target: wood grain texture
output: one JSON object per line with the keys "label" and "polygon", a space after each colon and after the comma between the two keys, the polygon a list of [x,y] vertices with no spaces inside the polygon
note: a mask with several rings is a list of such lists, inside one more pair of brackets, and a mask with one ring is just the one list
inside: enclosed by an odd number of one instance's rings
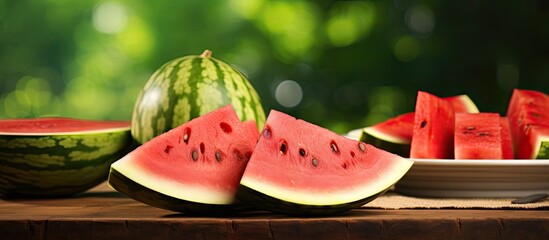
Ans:
{"label": "wood grain texture", "polygon": [[263,211],[248,212],[222,217],[201,217],[163,210],[142,204],[111,190],[103,185],[91,191],[70,198],[56,199],[0,199],[0,239],[166,239],[170,238],[191,239],[380,239],[549,239],[549,210],[503,210],[455,209],[433,210],[403,210],[357,209],[340,215],[320,218],[300,218],[278,215]]}

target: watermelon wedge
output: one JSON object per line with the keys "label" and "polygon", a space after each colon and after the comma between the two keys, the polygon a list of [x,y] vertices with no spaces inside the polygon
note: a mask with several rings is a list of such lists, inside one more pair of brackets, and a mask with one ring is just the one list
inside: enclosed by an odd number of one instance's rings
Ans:
{"label": "watermelon wedge", "polygon": [[499,113],[477,113],[473,114],[469,113],[456,113],[455,118],[455,126],[454,143],[455,159],[502,159],[502,142],[500,121],[500,117]]}
{"label": "watermelon wedge", "polygon": [[[409,112],[390,119],[385,121],[362,129],[358,139],[361,141],[390,152],[406,157],[410,157],[410,146],[412,139],[415,112]],[[455,96],[443,98],[452,104],[455,112],[479,113],[479,111],[474,102],[470,99],[468,95],[459,95]]]}
{"label": "watermelon wedge", "polygon": [[192,120],[178,127],[156,137],[142,145],[121,159],[112,164],[108,183],[112,188],[137,200],[155,207],[194,214],[219,214],[235,210],[238,206],[235,201],[235,193],[243,172],[259,135],[255,122],[251,121],[241,123],[235,111],[229,105]]}
{"label": "watermelon wedge", "polygon": [[549,157],[549,95],[538,91],[515,89],[511,97],[507,112],[510,130],[514,145],[515,153],[515,158],[522,159],[545,159]]}
{"label": "watermelon wedge", "polygon": [[326,129],[271,109],[259,140],[244,173],[236,195],[238,199],[253,206],[279,213],[291,215],[322,215],[340,213],[359,207],[381,195],[403,176],[412,165],[412,161],[376,148],[367,144],[341,136]]}
{"label": "watermelon wedge", "polygon": [[426,92],[419,91],[417,97],[414,120],[413,135],[410,156],[412,158],[443,159],[452,159],[454,156],[454,122],[455,116],[453,106],[447,101]]}

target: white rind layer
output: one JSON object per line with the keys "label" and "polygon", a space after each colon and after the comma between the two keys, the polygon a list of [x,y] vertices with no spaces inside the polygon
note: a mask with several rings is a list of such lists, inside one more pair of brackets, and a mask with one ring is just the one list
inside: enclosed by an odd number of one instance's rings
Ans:
{"label": "white rind layer", "polygon": [[234,203],[234,193],[230,193],[226,191],[216,191],[210,186],[185,184],[180,182],[172,181],[162,176],[149,172],[136,164],[132,161],[133,157],[131,153],[112,164],[111,167],[126,177],[143,186],[157,192],[174,198],[200,203],[211,204],[230,204]]}
{"label": "white rind layer", "polygon": [[375,129],[376,128],[371,127],[367,127],[363,129],[363,132],[368,134],[376,138],[381,139],[385,141],[400,144],[409,144],[412,142],[408,139],[407,139],[390,135],[384,133]]}
{"label": "white rind layer", "polygon": [[377,194],[389,188],[402,178],[407,171],[412,167],[413,161],[403,158],[401,158],[394,163],[390,169],[386,169],[381,175],[373,176],[375,180],[366,182],[362,185],[345,188],[335,191],[321,193],[316,191],[298,190],[291,190],[284,187],[273,184],[266,179],[263,179],[259,176],[253,176],[249,174],[244,174],[240,184],[269,196],[285,201],[299,204],[321,206],[344,204],[354,202]]}

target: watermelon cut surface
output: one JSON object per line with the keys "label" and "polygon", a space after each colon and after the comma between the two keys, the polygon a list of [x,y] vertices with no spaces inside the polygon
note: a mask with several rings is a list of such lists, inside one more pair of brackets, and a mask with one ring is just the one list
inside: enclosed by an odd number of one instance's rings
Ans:
{"label": "watermelon cut surface", "polygon": [[109,170],[110,164],[130,151],[132,147],[132,140],[129,121],[98,121],[58,117],[54,118],[4,119],[0,121],[0,195],[7,197],[62,197],[82,192],[106,180]]}
{"label": "watermelon cut surface", "polygon": [[413,131],[413,136],[411,144],[410,158],[416,158],[439,159],[450,159],[454,158],[454,125],[455,113],[452,105],[447,101],[426,92],[419,91],[417,97],[415,111]]}
{"label": "watermelon cut surface", "polygon": [[347,138],[315,125],[271,109],[264,129],[244,173],[237,192],[237,198],[243,202],[274,212],[292,215],[319,215],[345,212],[353,208],[359,207],[375,198],[386,191],[408,171],[413,162],[391,153],[376,148],[370,145]]}
{"label": "watermelon cut surface", "polygon": [[508,108],[507,113],[511,135],[513,140],[515,152],[515,158],[522,159],[546,159],[549,155],[549,97],[547,94],[537,91],[530,90],[514,89]]}
{"label": "watermelon cut surface", "polygon": [[235,192],[259,134],[255,122],[251,121],[242,123],[231,106],[226,106],[192,120],[178,127],[156,137],[142,145],[112,165],[109,177],[109,186],[137,200],[155,207],[181,212],[194,213],[219,213],[232,209],[235,205]]}
{"label": "watermelon cut surface", "polygon": [[454,141],[455,159],[502,159],[502,144],[500,116],[498,113],[477,113],[473,114],[467,113],[456,113],[455,118],[455,128]]}
{"label": "watermelon cut surface", "polygon": [[514,159],[514,152],[512,140],[510,131],[509,122],[507,117],[500,117],[501,135],[502,158],[503,159]]}
{"label": "watermelon cut surface", "polygon": [[[410,157],[410,146],[413,134],[414,116],[414,111],[396,116],[385,121],[362,129],[359,139],[361,141],[390,152],[406,157]],[[479,113],[479,111],[476,105],[469,97],[470,96],[464,94],[443,98],[447,101],[452,104],[455,112]]]}

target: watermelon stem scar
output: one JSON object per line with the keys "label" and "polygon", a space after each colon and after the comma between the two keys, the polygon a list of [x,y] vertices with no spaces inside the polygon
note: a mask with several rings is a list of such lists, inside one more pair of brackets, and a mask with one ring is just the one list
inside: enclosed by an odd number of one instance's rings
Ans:
{"label": "watermelon stem scar", "polygon": [[211,58],[212,56],[212,51],[206,49],[200,56],[200,57],[205,58]]}

